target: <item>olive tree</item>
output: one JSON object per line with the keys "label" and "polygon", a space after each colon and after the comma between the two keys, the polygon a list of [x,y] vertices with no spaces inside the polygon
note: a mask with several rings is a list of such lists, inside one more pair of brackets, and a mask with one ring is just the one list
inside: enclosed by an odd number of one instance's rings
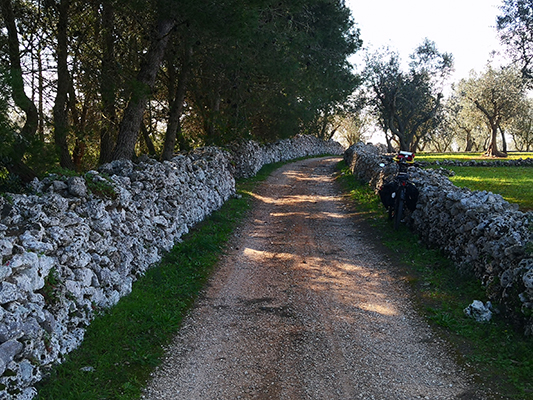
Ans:
{"label": "olive tree", "polygon": [[504,0],[503,5],[501,8],[502,13],[497,19],[497,27],[501,42],[507,46],[508,52],[511,56],[513,61],[518,67],[525,78],[531,83],[533,82],[533,0]]}
{"label": "olive tree", "polygon": [[447,53],[440,53],[437,49],[435,43],[426,39],[415,51],[411,56],[408,70],[404,71],[398,54],[388,49],[376,53],[368,58],[364,75],[368,91],[369,101],[374,114],[380,122],[386,133],[390,132],[399,145],[400,149],[415,151],[430,131],[436,127],[437,120],[436,116],[442,105],[442,91],[444,82],[451,72],[453,65],[453,57]]}
{"label": "olive tree", "polygon": [[458,147],[458,150],[467,152],[474,151],[482,151],[487,148],[488,142],[486,132],[486,125],[482,116],[475,108],[471,106],[470,100],[460,94],[461,89],[461,85],[457,86],[454,85],[452,93],[444,105],[444,124],[447,130],[453,137],[454,141]]}
{"label": "olive tree", "polygon": [[509,67],[503,67],[495,69],[489,66],[485,72],[481,74],[472,73],[468,79],[463,79],[458,85],[456,91],[464,106],[465,112],[483,120],[488,130],[489,143],[487,150],[487,156],[505,157],[506,153],[498,150],[498,138],[501,133],[502,141],[506,141],[503,128],[516,116],[525,99],[525,87],[520,74],[516,69]]}
{"label": "olive tree", "polygon": [[533,150],[533,99],[530,98],[523,102],[521,107],[520,107],[516,116],[508,126],[507,131],[511,136],[515,145],[515,148],[520,151],[526,151],[528,152]]}

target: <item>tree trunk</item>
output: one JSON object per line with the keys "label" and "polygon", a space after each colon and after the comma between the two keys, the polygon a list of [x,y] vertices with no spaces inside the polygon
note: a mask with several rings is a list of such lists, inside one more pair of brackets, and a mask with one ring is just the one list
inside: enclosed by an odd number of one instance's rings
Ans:
{"label": "tree trunk", "polygon": [[181,130],[180,121],[182,114],[186,91],[186,87],[190,69],[191,69],[190,60],[192,53],[192,48],[189,44],[186,49],[181,71],[179,75],[178,82],[175,95],[171,105],[170,112],[162,155],[161,156],[161,160],[170,160],[174,153],[178,131],[178,129]]}
{"label": "tree trunk", "polygon": [[217,91],[216,97],[211,104],[212,105],[208,111],[207,109],[207,114],[204,123],[204,127],[206,135],[206,141],[208,145],[216,144],[216,139],[217,129],[215,123],[219,113],[220,109],[220,104],[221,100],[220,96]]}
{"label": "tree trunk", "polygon": [[502,149],[503,153],[507,154],[507,144],[505,136],[505,132],[504,129],[500,128],[502,127],[500,126],[497,127],[501,130],[500,131],[502,139]]}
{"label": "tree trunk", "polygon": [[384,131],[387,148],[387,152],[389,153],[393,153],[394,151],[392,144],[392,140],[391,136],[388,135],[388,129],[385,129]]}
{"label": "tree trunk", "polygon": [[466,144],[465,151],[468,152],[472,151],[473,145],[472,135],[470,130],[466,130],[467,135],[466,140]]}
{"label": "tree trunk", "polygon": [[114,142],[114,135],[117,117],[115,104],[116,98],[116,67],[114,37],[114,8],[111,1],[105,0],[102,3],[102,19],[103,45],[102,74],[101,85],[100,89],[102,100],[103,123],[100,132],[100,152],[99,163],[103,164],[112,160],[112,153]]}
{"label": "tree trunk", "polygon": [[410,146],[408,142],[406,142],[403,136],[399,136],[400,148],[401,151],[410,151]]}
{"label": "tree trunk", "polygon": [[167,19],[163,19],[158,21],[152,40],[151,45],[142,64],[137,77],[137,84],[131,96],[120,125],[116,144],[111,157],[113,160],[122,159],[129,159],[133,158],[135,150],[135,145],[137,141],[148,96],[154,85],[157,73],[164,55],[170,34],[175,25],[175,21]]}
{"label": "tree trunk", "polygon": [[497,147],[497,138],[498,128],[500,123],[501,117],[495,112],[490,112],[481,105],[478,100],[472,100],[476,106],[486,117],[488,122],[487,123],[491,131],[490,143],[487,151],[486,156],[493,157],[507,157],[507,154],[499,151]]}
{"label": "tree trunk", "polygon": [[333,128],[332,130],[328,135],[326,139],[328,141],[332,140],[334,136],[338,130],[341,126],[340,124]]}
{"label": "tree trunk", "polygon": [[489,147],[487,151],[486,156],[491,157],[496,157],[503,158],[508,156],[504,153],[499,151],[497,145],[498,124],[493,122],[491,122],[491,141]]}
{"label": "tree trunk", "polygon": [[[37,61],[38,85],[38,110],[39,108],[38,117],[38,127],[37,129],[39,140],[44,143],[45,139],[45,128],[44,105],[44,79],[43,72],[44,74],[43,65],[43,59],[42,55],[43,51],[43,47],[42,41],[38,41]],[[40,12],[40,6],[39,8],[39,14]]]}
{"label": "tree trunk", "polygon": [[30,143],[34,140],[38,125],[39,118],[36,106],[25,93],[21,66],[19,44],[17,30],[11,0],[0,0],[0,4],[1,10],[8,36],[8,47],[10,66],[12,92],[14,103],[25,113],[26,119],[25,123],[20,132],[20,139],[16,140],[14,147],[12,150],[11,160],[6,163],[9,172],[16,174],[25,182],[31,181],[36,174],[23,164],[22,159]]}
{"label": "tree trunk", "polygon": [[144,123],[142,124],[141,125],[141,130],[143,138],[148,149],[148,154],[152,156],[156,155],[156,152],[155,147],[151,138],[149,132]]}
{"label": "tree trunk", "polygon": [[21,161],[12,161],[6,165],[6,168],[10,174],[17,176],[21,179],[22,182],[27,183],[31,182],[34,178],[38,177],[34,171]]}
{"label": "tree trunk", "polygon": [[86,152],[86,146],[84,142],[78,138],[77,137],[76,141],[72,156],[74,165],[75,165],[75,169],[78,173],[82,171],[82,161],[84,156]]}
{"label": "tree trunk", "polygon": [[181,122],[182,121],[178,121],[177,134],[177,138],[179,149],[182,151],[187,151],[191,150],[191,145],[190,145],[182,131]]}
{"label": "tree trunk", "polygon": [[59,152],[60,164],[63,168],[75,170],[75,166],[70,155],[67,138],[69,128],[68,123],[68,111],[67,107],[69,84],[70,79],[68,69],[67,56],[68,58],[68,38],[67,34],[68,22],[69,0],[61,0],[59,7],[59,17],[57,25],[57,91],[53,111],[54,133],[54,140]]}

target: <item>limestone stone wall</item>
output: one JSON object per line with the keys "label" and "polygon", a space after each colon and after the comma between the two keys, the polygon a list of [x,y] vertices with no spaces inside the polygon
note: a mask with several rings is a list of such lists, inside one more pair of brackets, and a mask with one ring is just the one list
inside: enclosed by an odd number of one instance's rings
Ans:
{"label": "limestone stone wall", "polygon": [[[410,177],[420,191],[419,200],[415,211],[408,216],[408,223],[424,242],[433,247],[441,248],[455,263],[459,272],[464,271],[472,272],[483,282],[490,300],[500,304],[502,311],[522,324],[526,334],[533,334],[533,212],[525,213],[518,211],[518,206],[506,201],[499,195],[484,191],[473,191],[469,189],[456,187],[448,178],[450,171],[443,169],[432,169],[410,168]],[[386,179],[390,179],[396,171],[396,166],[392,163],[383,168],[379,166],[384,160],[377,147],[357,143],[345,152],[345,160],[358,179],[368,183],[377,191]],[[531,160],[512,162],[506,165],[531,165]]]}
{"label": "limestone stone wall", "polygon": [[343,154],[340,145],[305,136],[263,146],[253,142],[244,142],[227,150],[213,147],[202,148],[187,154],[176,155],[171,161],[159,162],[146,158],[136,163],[123,160],[104,165],[97,171],[90,171],[83,177],[66,178],[55,176],[32,182],[33,194],[9,194],[0,198],[0,399],[32,399],[36,393],[33,384],[40,380],[48,367],[59,361],[82,342],[86,328],[98,309],[112,306],[131,291],[133,283],[192,227],[218,208],[235,193],[235,177],[253,176],[265,163],[328,153]]}
{"label": "limestone stone wall", "polygon": [[254,141],[244,141],[236,143],[230,146],[230,151],[233,156],[232,161],[235,168],[235,178],[246,178],[254,176],[260,170],[263,165],[309,156],[325,154],[338,155],[342,155],[345,149],[336,141],[324,141],[313,136],[303,135],[299,135],[291,139],[282,140],[271,144],[261,145]]}

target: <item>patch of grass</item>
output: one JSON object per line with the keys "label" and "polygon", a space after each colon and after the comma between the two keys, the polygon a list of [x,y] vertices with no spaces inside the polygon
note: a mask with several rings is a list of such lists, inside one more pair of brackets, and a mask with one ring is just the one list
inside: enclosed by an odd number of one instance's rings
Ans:
{"label": "patch of grass", "polygon": [[420,311],[427,319],[438,333],[448,340],[456,351],[459,362],[468,368],[488,387],[493,387],[510,399],[533,400],[533,338],[527,338],[517,331],[500,316],[496,314],[490,323],[480,324],[466,317],[463,311],[473,300],[486,301],[485,290],[474,277],[459,274],[450,261],[437,250],[429,249],[421,243],[418,237],[404,227],[395,232],[383,206],[368,185],[357,182],[346,168],[340,163],[341,172],[339,179],[344,188],[379,235],[397,260],[402,263],[404,278],[409,282]]}
{"label": "patch of grass", "polygon": [[467,187],[473,190],[484,190],[500,194],[508,201],[512,203],[517,203],[522,211],[533,210],[533,168],[529,167],[447,167],[455,172],[455,176],[449,178],[456,186],[463,187]]}
{"label": "patch of grass", "polygon": [[[488,191],[502,195],[509,202],[518,204],[521,211],[528,211],[533,210],[533,168],[529,167],[510,167],[500,166],[496,167],[454,166],[446,166],[446,168],[454,171],[456,175],[449,178],[456,186],[463,187],[467,187],[473,190]],[[446,160],[459,161],[489,161],[498,159],[485,157],[480,153],[418,153],[416,159],[422,161],[442,161]],[[533,158],[533,153],[517,152],[512,152],[507,159],[520,159]]]}
{"label": "patch of grass", "polygon": [[59,167],[54,167],[47,172],[45,176],[51,176],[57,179],[66,182],[71,177],[79,176],[84,178],[88,190],[96,196],[102,198],[116,199],[117,195],[112,184],[111,178],[106,174],[99,174],[96,180],[94,175],[87,173],[81,175],[75,171]]}
{"label": "patch of grass", "polygon": [[114,200],[118,196],[111,182],[111,178],[106,174],[101,173],[103,174],[99,174],[99,180],[94,179],[94,176],[90,174],[85,174],[84,177],[89,191],[98,197],[103,198],[109,198]]}
{"label": "patch of grass", "polygon": [[508,153],[508,157],[504,158],[493,158],[484,156],[483,153],[475,152],[464,152],[436,153],[427,153],[421,152],[416,154],[416,159],[420,161],[429,161],[427,162],[450,160],[463,162],[472,160],[477,161],[485,161],[508,160],[516,160],[521,159],[533,158],[533,152],[512,152]]}
{"label": "patch of grass", "polygon": [[52,267],[49,273],[44,279],[44,287],[38,292],[44,297],[46,304],[51,305],[55,305],[59,300],[59,289],[58,287],[60,283],[57,272],[56,267]]}
{"label": "patch of grass", "polygon": [[184,241],[178,245],[163,258],[159,265],[151,269],[133,285],[132,294],[121,299],[116,306],[96,317],[87,330],[84,341],[80,347],[68,355],[64,363],[55,367],[47,380],[40,384],[38,398],[42,400],[73,399],[129,399],[138,398],[153,368],[158,364],[163,353],[162,346],[168,343],[179,328],[181,321],[199,293],[218,259],[231,232],[244,216],[249,205],[249,197],[245,196],[229,200],[225,205],[184,237]]}

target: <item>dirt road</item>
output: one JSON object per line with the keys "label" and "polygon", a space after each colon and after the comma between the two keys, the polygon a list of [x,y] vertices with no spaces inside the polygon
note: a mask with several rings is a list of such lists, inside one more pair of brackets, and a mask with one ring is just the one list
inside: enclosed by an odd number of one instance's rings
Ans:
{"label": "dirt road", "polygon": [[249,219],[237,232],[231,246],[175,341],[167,350],[167,356],[145,392],[145,398],[158,400],[289,399],[488,399],[454,362],[443,344],[413,309],[405,285],[399,277],[394,264],[375,243],[337,189],[333,177],[338,158],[321,158],[289,164],[276,171],[258,190],[254,209]]}

